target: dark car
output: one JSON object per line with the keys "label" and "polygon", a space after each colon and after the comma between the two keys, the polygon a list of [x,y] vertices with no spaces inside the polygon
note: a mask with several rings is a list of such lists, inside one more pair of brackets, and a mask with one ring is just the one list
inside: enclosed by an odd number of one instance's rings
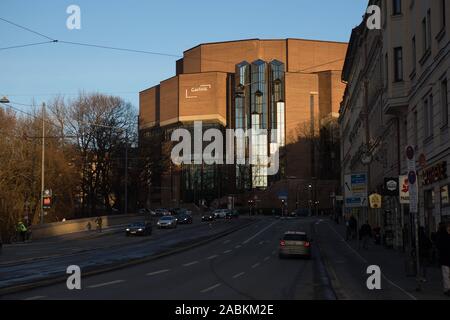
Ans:
{"label": "dark car", "polygon": [[202,217],[202,222],[214,221],[215,219],[215,214],[212,212],[208,212],[210,213],[205,213]]}
{"label": "dark car", "polygon": [[229,210],[226,214],[226,219],[235,219],[239,217],[239,214],[237,210]]}
{"label": "dark car", "polygon": [[178,225],[179,224],[192,224],[193,222],[193,220],[191,216],[187,214],[183,213],[176,215]]}
{"label": "dark car", "polygon": [[137,235],[142,236],[146,236],[151,235],[152,231],[152,227],[151,223],[145,222],[138,222],[140,223],[136,223],[129,225],[126,229],[126,236]]}

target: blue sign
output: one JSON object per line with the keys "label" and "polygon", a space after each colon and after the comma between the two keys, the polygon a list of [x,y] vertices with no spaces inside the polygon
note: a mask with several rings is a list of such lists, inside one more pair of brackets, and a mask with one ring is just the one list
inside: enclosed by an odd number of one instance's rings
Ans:
{"label": "blue sign", "polygon": [[357,184],[366,184],[366,174],[355,174],[351,176],[351,181],[352,185]]}

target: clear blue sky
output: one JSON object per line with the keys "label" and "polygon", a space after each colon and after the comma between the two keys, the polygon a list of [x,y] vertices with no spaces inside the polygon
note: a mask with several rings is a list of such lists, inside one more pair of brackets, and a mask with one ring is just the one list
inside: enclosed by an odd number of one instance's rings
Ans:
{"label": "clear blue sky", "polygon": [[[367,0],[338,1],[334,0],[239,0],[198,0],[194,1],[176,0],[155,1],[145,0],[57,0],[0,0],[0,17],[30,28],[55,39],[88,43],[181,55],[183,51],[200,43],[250,38],[299,38],[341,41],[348,41],[351,29],[359,23],[367,5]],[[176,58],[115,51],[66,45],[59,43],[0,51],[0,95],[8,95],[11,101],[28,104],[34,99],[38,103],[49,100],[52,94],[60,93],[70,97],[82,90],[89,92],[94,91],[115,94],[138,106],[138,92],[174,75]],[[0,21],[0,48],[42,41],[46,39]],[[71,3],[81,7],[81,30],[67,30],[66,25],[66,9]]]}

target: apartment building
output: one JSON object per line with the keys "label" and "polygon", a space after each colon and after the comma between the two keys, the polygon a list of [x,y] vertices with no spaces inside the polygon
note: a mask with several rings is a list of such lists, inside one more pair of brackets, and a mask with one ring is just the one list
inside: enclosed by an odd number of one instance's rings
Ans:
{"label": "apartment building", "polygon": [[368,192],[384,194],[382,208],[374,209],[346,206],[346,213],[359,216],[361,223],[368,219],[373,226],[380,226],[384,234],[392,240],[395,247],[402,247],[412,239],[413,216],[409,214],[409,204],[400,203],[399,196],[388,191],[385,182],[400,179],[398,187],[402,187],[407,169],[405,149],[410,144],[416,149],[419,178],[419,201],[420,223],[430,233],[435,232],[439,221],[448,221],[450,217],[448,194],[449,179],[447,175],[450,147],[447,76],[449,65],[449,4],[444,0],[415,1],[411,0],[378,0],[367,3],[381,7],[381,30],[371,30],[366,27],[367,17],[353,30],[342,78],[347,84],[340,112],[343,175],[358,172],[367,172],[369,181]]}

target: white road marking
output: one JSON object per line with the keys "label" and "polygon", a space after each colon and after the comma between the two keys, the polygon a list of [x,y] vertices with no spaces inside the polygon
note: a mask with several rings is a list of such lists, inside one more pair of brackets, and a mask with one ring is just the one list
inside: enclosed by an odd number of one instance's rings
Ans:
{"label": "white road marking", "polygon": [[216,258],[219,256],[217,255],[213,255],[209,257],[208,256],[207,260],[211,260]]}
{"label": "white road marking", "polygon": [[88,286],[88,288],[98,288],[102,287],[116,284],[121,283],[126,281],[123,280],[116,280],[114,281],[103,283],[98,284],[94,285]]}
{"label": "white road marking", "polygon": [[194,262],[188,262],[190,263],[183,264],[183,266],[188,267],[196,264],[200,262],[196,261],[192,261]]}
{"label": "white road marking", "polygon": [[165,273],[171,270],[169,269],[165,269],[161,270],[152,272],[146,274],[147,276],[151,276],[160,274]]}
{"label": "white road marking", "polygon": [[242,247],[241,245],[237,245],[236,244],[235,249],[238,249]]}
{"label": "white road marking", "polygon": [[276,221],[272,223],[268,226],[262,229],[251,237],[247,239],[247,240],[242,243],[245,244],[246,244],[264,232],[274,225],[280,221]]}
{"label": "white road marking", "polygon": [[243,272],[239,273],[233,276],[233,279],[236,279],[244,275],[245,273],[246,272]]}
{"label": "white road marking", "polygon": [[46,298],[46,296],[32,296],[34,297],[30,297],[23,300],[29,301],[34,300],[38,300]]}
{"label": "white road marking", "polygon": [[231,250],[227,250],[222,253],[226,254],[230,253],[233,251]]}
{"label": "white road marking", "polygon": [[267,261],[271,258],[268,256],[264,258],[264,261]]}
{"label": "white road marking", "polygon": [[258,267],[259,265],[260,267],[260,263],[258,263],[254,264],[251,268],[253,269]]}
{"label": "white road marking", "polygon": [[215,289],[216,288],[222,285],[219,283],[217,284],[216,284],[212,286],[207,288],[200,291],[200,293],[205,293]]}
{"label": "white road marking", "polygon": [[264,244],[264,241],[260,241],[259,244],[260,245]]}
{"label": "white road marking", "polygon": [[222,243],[225,244],[229,243],[232,241],[230,240],[226,240]]}
{"label": "white road marking", "polygon": [[[352,247],[346,242],[340,234],[336,231],[334,227],[333,227],[328,223],[327,222],[328,227],[334,231],[338,236],[338,237],[343,239],[346,245],[351,251],[355,253],[355,255],[361,259],[365,264],[368,264],[368,261],[363,257]],[[415,296],[411,294],[398,285],[393,282],[382,273],[381,276],[390,284],[398,289],[406,295],[413,300],[418,300]]]}

